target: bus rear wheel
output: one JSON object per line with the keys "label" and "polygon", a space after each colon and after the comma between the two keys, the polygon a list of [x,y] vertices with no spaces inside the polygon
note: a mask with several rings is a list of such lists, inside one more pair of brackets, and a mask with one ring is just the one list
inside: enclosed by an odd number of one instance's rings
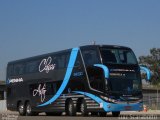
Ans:
{"label": "bus rear wheel", "polygon": [[81,101],[80,110],[81,114],[82,112],[82,116],[87,116],[88,114],[86,101],[84,99]]}
{"label": "bus rear wheel", "polygon": [[27,102],[26,107],[26,116],[35,116],[39,114],[37,113],[32,111],[32,108],[29,102]]}
{"label": "bus rear wheel", "polygon": [[25,111],[25,107],[23,103],[21,101],[18,105],[18,111],[20,116],[24,116],[26,112]]}

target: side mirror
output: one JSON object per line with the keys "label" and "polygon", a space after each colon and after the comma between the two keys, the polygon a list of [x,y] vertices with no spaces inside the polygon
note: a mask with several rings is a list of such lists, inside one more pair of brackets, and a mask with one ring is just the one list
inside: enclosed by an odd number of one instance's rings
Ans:
{"label": "side mirror", "polygon": [[102,64],[94,64],[94,66],[98,67],[103,69],[105,76],[106,79],[110,78],[109,77],[109,68],[106,66]]}
{"label": "side mirror", "polygon": [[108,92],[110,89],[110,88],[108,84],[108,80],[110,72],[109,73],[109,68],[106,66],[102,64],[94,64],[95,67],[99,67],[99,68],[103,69],[104,73],[105,80],[106,84],[105,82],[106,86],[105,90],[106,89]]}
{"label": "side mirror", "polygon": [[151,71],[146,67],[140,66],[140,70],[146,72],[147,76],[147,81],[150,81],[151,77]]}

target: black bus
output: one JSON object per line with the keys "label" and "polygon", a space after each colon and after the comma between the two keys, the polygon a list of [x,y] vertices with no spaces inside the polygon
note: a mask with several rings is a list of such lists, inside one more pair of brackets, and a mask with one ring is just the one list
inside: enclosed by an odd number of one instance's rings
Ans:
{"label": "black bus", "polygon": [[9,110],[18,111],[20,115],[38,115],[38,113],[44,112],[48,115],[61,115],[64,111],[67,115],[74,116],[79,111],[84,117],[90,113],[94,115],[106,116],[106,112],[112,112],[112,116],[119,116],[120,111],[140,111],[143,109],[142,94],[142,84],[140,72],[141,69],[146,70],[149,79],[150,75],[147,69],[139,66],[136,58],[133,52],[130,48],[122,46],[108,45],[88,45],[66,50],[42,55],[28,58],[20,60],[9,62],[7,66],[6,85],[7,83],[7,107]]}

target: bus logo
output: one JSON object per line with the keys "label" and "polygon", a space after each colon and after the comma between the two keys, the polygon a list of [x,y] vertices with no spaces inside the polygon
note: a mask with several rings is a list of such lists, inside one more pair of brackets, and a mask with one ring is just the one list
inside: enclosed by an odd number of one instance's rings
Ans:
{"label": "bus logo", "polygon": [[47,90],[46,89],[46,84],[43,84],[43,88],[42,86],[41,88],[42,85],[40,83],[38,87],[38,88],[33,90],[33,96],[38,96],[36,95],[40,96],[41,100],[42,103],[45,99],[45,95]]}
{"label": "bus logo", "polygon": [[50,57],[46,58],[48,59],[43,59],[40,64],[39,67],[39,72],[41,72],[46,71],[44,72],[49,73],[50,70],[54,70],[56,65],[57,64],[51,64],[52,62],[52,58]]}
{"label": "bus logo", "polygon": [[23,78],[17,78],[13,79],[8,79],[7,83],[9,84],[10,83],[14,83],[23,82]]}

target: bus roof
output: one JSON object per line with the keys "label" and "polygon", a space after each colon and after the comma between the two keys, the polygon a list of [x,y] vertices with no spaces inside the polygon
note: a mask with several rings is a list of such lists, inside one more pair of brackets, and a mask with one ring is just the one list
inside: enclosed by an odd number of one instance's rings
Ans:
{"label": "bus roof", "polygon": [[130,48],[125,46],[113,45],[87,45],[85,46],[80,46],[80,48],[87,48],[95,46],[97,47],[101,47],[114,48],[127,49],[132,49]]}
{"label": "bus roof", "polygon": [[11,64],[19,62],[28,61],[33,59],[37,59],[40,58],[54,54],[58,54],[72,50],[70,49],[65,49],[67,50],[63,50],[49,53],[38,55],[30,57],[20,59],[16,60],[14,60],[7,63],[10,64]]}
{"label": "bus roof", "polygon": [[[69,51],[72,49],[65,49],[67,50],[63,50],[55,52],[48,53],[40,55],[30,57],[21,59],[8,62],[8,64],[11,64],[19,62],[27,61],[31,60],[35,58],[35,59],[38,58],[44,57],[52,54],[57,54]],[[81,49],[82,48],[86,48],[99,47],[103,47],[114,48],[127,49],[131,49],[128,47],[116,45],[84,45],[86,46],[82,46],[78,47]]]}

